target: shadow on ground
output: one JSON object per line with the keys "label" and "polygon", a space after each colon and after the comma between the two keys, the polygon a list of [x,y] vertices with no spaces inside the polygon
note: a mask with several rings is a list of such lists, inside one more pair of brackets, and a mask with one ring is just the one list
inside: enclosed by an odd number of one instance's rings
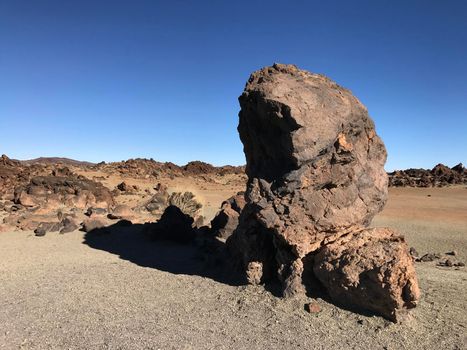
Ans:
{"label": "shadow on ground", "polygon": [[222,256],[225,252],[224,243],[213,239],[195,238],[195,241],[181,243],[162,239],[155,239],[152,234],[155,224],[134,224],[122,221],[113,225],[92,230],[86,234],[83,243],[93,248],[109,252],[118,255],[121,259],[129,261],[143,267],[153,268],[175,274],[195,275],[210,278],[216,281],[230,285],[237,286],[242,284],[239,277],[224,263]]}
{"label": "shadow on ground", "polygon": [[[246,281],[238,274],[229,262],[230,260],[224,243],[212,237],[206,229],[192,229],[191,225],[194,220],[190,220],[177,208],[169,208],[157,223],[136,224],[123,220],[113,225],[92,230],[86,233],[83,243],[95,249],[106,251],[118,255],[121,259],[129,261],[143,267],[153,268],[170,273],[206,277],[218,282],[234,286],[244,285]],[[315,299],[320,298],[339,306],[344,309],[366,316],[374,316],[373,312],[342,304],[335,300],[331,300],[317,279],[308,282],[313,288],[307,289],[307,296]],[[276,297],[282,297],[282,289],[278,281],[271,281],[263,287]]]}

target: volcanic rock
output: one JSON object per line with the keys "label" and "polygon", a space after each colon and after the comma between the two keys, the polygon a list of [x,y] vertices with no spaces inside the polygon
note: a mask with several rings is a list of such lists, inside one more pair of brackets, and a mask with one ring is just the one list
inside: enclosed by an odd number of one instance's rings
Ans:
{"label": "volcanic rock", "polygon": [[151,198],[145,205],[145,209],[150,212],[154,214],[158,214],[158,213],[162,214],[164,210],[168,205],[169,198],[169,194],[167,191],[167,187],[159,183],[154,189],[156,190],[156,194],[154,194]]}
{"label": "volcanic rock", "polygon": [[129,206],[125,205],[117,205],[112,212],[108,214],[108,218],[115,220],[118,219],[130,219],[134,217],[133,212]]}
{"label": "volcanic rock", "polygon": [[239,216],[242,210],[245,205],[244,193],[242,192],[230,198],[222,203],[220,211],[216,215],[211,222],[211,231],[212,235],[220,238],[227,239],[231,235],[238,225]]}
{"label": "volcanic rock", "polygon": [[34,230],[35,236],[40,237],[42,237],[46,235],[46,230],[44,228],[40,227]]}
{"label": "volcanic rock", "polygon": [[78,230],[80,226],[76,219],[68,216],[65,216],[61,221],[62,229],[61,227],[60,233],[62,234],[72,232]]}
{"label": "volcanic rock", "polygon": [[424,169],[414,169],[400,170],[389,173],[389,186],[398,187],[442,187],[452,185],[467,184],[467,172],[461,162],[452,168],[450,168],[442,164],[438,164],[432,170]]}
{"label": "volcanic rock", "polygon": [[[342,301],[351,305],[377,312],[391,319],[414,305],[418,297],[412,260],[404,240],[388,230],[364,230],[373,218],[383,207],[386,201],[388,180],[384,168],[386,152],[383,142],[376,134],[374,124],[365,108],[350,92],[323,76],[300,70],[296,66],[276,64],[253,73],[239,99],[241,108],[238,129],[246,157],[248,181],[245,206],[240,215],[238,227],[226,242],[229,250],[250,283],[266,282],[275,278],[281,282],[284,296],[299,294],[318,286],[317,276],[329,293],[349,294]],[[373,279],[365,281],[365,288],[383,298],[379,300],[370,299],[359,288],[349,289],[346,281],[359,282],[353,277],[356,272],[371,275],[371,270],[386,271],[389,280]],[[362,241],[372,244],[361,251],[367,254],[377,251],[385,252],[381,258],[364,255],[357,259],[357,248]],[[406,298],[384,292],[385,288],[392,291],[410,290]],[[351,251],[338,251],[334,242],[345,242]],[[395,281],[397,285],[385,287],[383,283]]]}
{"label": "volcanic rock", "polygon": [[305,310],[310,313],[315,314],[321,312],[321,308],[319,304],[315,302],[313,302],[305,304]]}
{"label": "volcanic rock", "polygon": [[104,218],[96,217],[95,218],[91,218],[84,220],[83,225],[83,231],[85,232],[89,232],[97,229],[101,229],[107,227],[110,223],[106,220]]}
{"label": "volcanic rock", "polygon": [[426,253],[428,254],[424,254],[421,258],[417,259],[421,262],[430,262],[441,258],[441,255],[436,253]]}
{"label": "volcanic rock", "polygon": [[405,315],[407,309],[414,307],[420,295],[414,267],[403,237],[390,229],[382,228],[372,228],[344,236],[332,243],[325,245],[314,258],[314,274],[326,288],[333,301],[346,305],[351,305],[377,312],[394,321]]}

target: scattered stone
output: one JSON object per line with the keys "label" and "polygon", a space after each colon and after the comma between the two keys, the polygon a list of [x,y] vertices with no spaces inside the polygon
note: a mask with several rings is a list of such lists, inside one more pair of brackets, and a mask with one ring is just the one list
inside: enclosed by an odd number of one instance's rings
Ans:
{"label": "scattered stone", "polygon": [[61,222],[62,228],[60,231],[61,234],[63,234],[71,232],[78,230],[80,226],[75,219],[67,216],[68,217],[64,217]]}
{"label": "scattered stone", "polygon": [[321,308],[319,304],[315,302],[313,302],[305,304],[305,310],[310,313],[315,314],[320,313],[322,309]]}
{"label": "scattered stone", "polygon": [[419,258],[419,254],[417,250],[413,247],[411,247],[409,251],[409,252],[412,257],[416,259],[418,256]]}
{"label": "scattered stone", "polygon": [[123,182],[117,185],[117,189],[123,192],[128,192],[130,190],[130,186],[125,182]]}
{"label": "scattered stone", "polygon": [[20,211],[24,209],[25,209],[23,205],[19,204],[16,204],[12,205],[9,209],[9,211],[14,212]]}
{"label": "scattered stone", "polygon": [[154,214],[162,214],[165,209],[168,205],[169,195],[167,191],[167,187],[159,183],[158,183],[154,190],[156,190],[156,192],[146,204],[145,207],[148,211]]}
{"label": "scattered stone", "polygon": [[88,208],[85,214],[86,215],[89,217],[102,216],[103,216],[107,214],[107,210],[103,208],[97,208],[91,207],[89,208]]}
{"label": "scattered stone", "polygon": [[427,253],[417,260],[417,261],[422,262],[430,262],[441,258],[441,255],[436,253]]}
{"label": "scattered stone", "polygon": [[84,232],[89,232],[96,229],[101,229],[107,226],[108,226],[108,222],[105,219],[97,217],[96,218],[92,218],[86,219],[83,223],[83,228]]}
{"label": "scattered stone", "polygon": [[108,214],[108,218],[113,220],[124,219],[132,218],[133,216],[133,212],[131,208],[129,206],[125,205],[117,205],[112,212]]}
{"label": "scattered stone", "polygon": [[40,237],[42,237],[46,235],[46,231],[43,227],[39,227],[34,230],[35,236]]}
{"label": "scattered stone", "polygon": [[15,204],[19,204],[25,207],[33,207],[38,205],[38,201],[32,196],[22,191],[15,200]]}
{"label": "scattered stone", "polygon": [[58,222],[40,222],[38,226],[38,228],[43,229],[47,232],[56,232],[60,230],[62,225]]}
{"label": "scattered stone", "polygon": [[446,255],[457,256],[457,251],[454,250],[446,253],[445,252]]}
{"label": "scattered stone", "polygon": [[447,260],[442,260],[438,262],[437,265],[437,266],[448,267],[452,266],[452,261],[449,266]]}

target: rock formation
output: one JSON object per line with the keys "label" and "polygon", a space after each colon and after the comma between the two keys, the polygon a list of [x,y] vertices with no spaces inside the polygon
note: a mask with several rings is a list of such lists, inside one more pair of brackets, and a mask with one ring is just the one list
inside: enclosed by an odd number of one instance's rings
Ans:
{"label": "rock formation", "polygon": [[211,232],[213,236],[223,239],[228,239],[237,227],[239,216],[245,205],[244,192],[240,192],[223,202],[221,206],[221,210],[219,211],[211,222]]}
{"label": "rock formation", "polygon": [[467,170],[461,162],[454,167],[450,168],[442,164],[438,164],[432,170],[422,169],[412,169],[400,170],[389,173],[389,187],[443,187],[453,185],[458,185],[467,184]]}
{"label": "rock formation", "polygon": [[336,302],[371,310],[394,320],[415,304],[419,296],[418,286],[411,258],[403,238],[391,229],[368,229],[371,220],[383,207],[387,198],[388,179],[384,169],[386,151],[383,143],[375,132],[374,124],[365,108],[351,93],[326,77],[300,70],[296,66],[276,64],[253,73],[239,99],[241,108],[238,129],[246,157],[248,181],[245,206],[240,216],[238,227],[227,241],[228,248],[250,283],[262,283],[275,278],[282,282],[284,297],[302,293],[321,284]]}

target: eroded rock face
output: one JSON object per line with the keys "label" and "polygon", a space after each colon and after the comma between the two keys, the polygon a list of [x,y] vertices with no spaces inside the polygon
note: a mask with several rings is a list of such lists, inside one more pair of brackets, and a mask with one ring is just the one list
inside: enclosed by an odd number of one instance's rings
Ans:
{"label": "eroded rock face", "polygon": [[[238,130],[243,144],[247,162],[246,171],[249,180],[245,197],[247,202],[239,218],[239,225],[227,242],[229,249],[245,273],[245,277],[252,283],[265,282],[276,277],[282,282],[284,295],[288,296],[305,292],[305,287],[314,280],[314,257],[328,245],[345,236],[351,237],[365,228],[386,203],[388,182],[384,167],[386,152],[383,142],[375,133],[374,124],[365,108],[348,90],[341,87],[326,77],[300,70],[294,66],[276,64],[253,73],[239,99],[241,107]],[[364,302],[365,307],[386,315],[390,314]],[[334,287],[320,279],[324,286],[329,289]],[[362,307],[354,298],[348,301]],[[403,307],[401,303],[395,302],[395,308]],[[404,241],[398,241],[398,245],[405,247]],[[411,259],[403,260],[411,266]],[[405,254],[406,248],[401,248],[401,254]]]}
{"label": "eroded rock face", "polygon": [[393,230],[385,228],[372,228],[349,234],[330,244],[324,246],[314,258],[314,264],[313,268],[315,275],[327,289],[332,299],[339,303],[367,308],[370,300],[372,309],[392,320],[397,320],[405,315],[406,310],[415,306],[415,301],[419,299],[420,293],[412,260],[403,237]]}

